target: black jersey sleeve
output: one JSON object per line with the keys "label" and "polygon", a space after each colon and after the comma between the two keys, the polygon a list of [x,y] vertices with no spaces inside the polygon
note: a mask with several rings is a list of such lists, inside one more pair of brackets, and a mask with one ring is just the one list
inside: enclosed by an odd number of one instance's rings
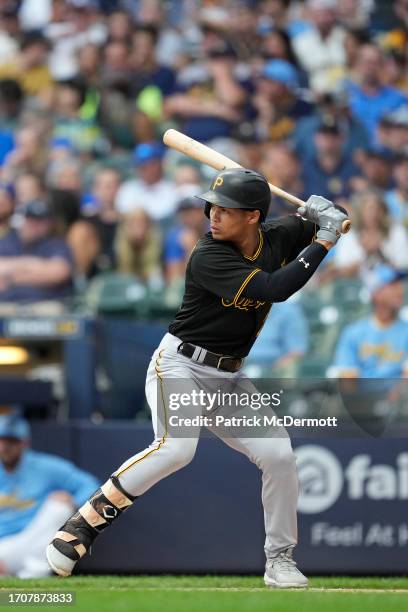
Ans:
{"label": "black jersey sleeve", "polygon": [[221,242],[219,243],[214,243],[209,247],[204,247],[195,249],[191,256],[189,264],[190,272],[194,281],[197,285],[219,297],[231,300],[242,294],[244,290],[255,275],[260,272],[260,269],[245,263],[232,247]]}
{"label": "black jersey sleeve", "polygon": [[293,261],[288,264],[284,267],[271,273],[261,271],[252,278],[245,288],[245,295],[249,298],[274,302],[280,302],[284,301],[304,286],[316,270],[328,251],[322,244],[315,242],[304,249],[300,255]]}

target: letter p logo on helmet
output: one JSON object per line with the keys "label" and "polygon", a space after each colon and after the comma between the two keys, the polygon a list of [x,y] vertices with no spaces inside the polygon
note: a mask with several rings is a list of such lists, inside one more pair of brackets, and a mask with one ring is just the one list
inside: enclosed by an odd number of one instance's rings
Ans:
{"label": "letter p logo on helmet", "polygon": [[218,187],[222,185],[224,181],[222,177],[218,176],[215,180],[213,184],[212,189],[214,190]]}

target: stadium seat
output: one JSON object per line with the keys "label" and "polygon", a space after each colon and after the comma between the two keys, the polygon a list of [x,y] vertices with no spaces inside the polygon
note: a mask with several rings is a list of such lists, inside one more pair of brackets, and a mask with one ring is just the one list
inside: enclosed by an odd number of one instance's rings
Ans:
{"label": "stadium seat", "polygon": [[96,314],[128,315],[147,316],[149,308],[147,297],[147,290],[145,286],[133,276],[115,273],[100,274],[92,280],[87,291],[85,301],[88,307]]}

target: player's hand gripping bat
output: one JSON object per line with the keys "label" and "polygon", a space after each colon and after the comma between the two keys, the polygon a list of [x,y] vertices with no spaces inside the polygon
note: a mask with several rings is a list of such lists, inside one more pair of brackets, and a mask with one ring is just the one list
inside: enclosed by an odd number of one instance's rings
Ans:
{"label": "player's hand gripping bat", "polygon": [[[217,170],[222,170],[232,168],[241,168],[241,165],[222,154],[174,129],[168,129],[163,136],[163,142],[168,146],[188,156]],[[273,194],[283,198],[298,208],[306,204],[299,198],[270,183],[268,183],[270,189]],[[351,221],[347,218],[342,225],[342,234],[347,233],[351,226]]]}

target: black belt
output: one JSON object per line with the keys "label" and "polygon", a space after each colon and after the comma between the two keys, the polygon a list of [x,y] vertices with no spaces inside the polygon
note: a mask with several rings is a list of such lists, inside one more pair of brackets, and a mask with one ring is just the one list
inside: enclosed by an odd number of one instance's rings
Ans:
{"label": "black belt", "polygon": [[196,362],[213,367],[217,369],[233,373],[238,371],[242,365],[244,359],[231,356],[226,356],[215,353],[189,343],[181,342],[176,351]]}

